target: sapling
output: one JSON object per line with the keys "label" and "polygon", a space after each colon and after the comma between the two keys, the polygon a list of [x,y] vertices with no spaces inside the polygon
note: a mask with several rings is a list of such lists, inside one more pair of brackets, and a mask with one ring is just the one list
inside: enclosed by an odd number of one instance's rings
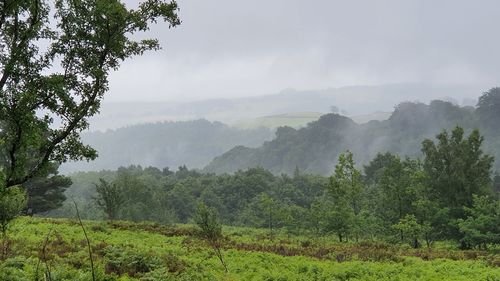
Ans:
{"label": "sapling", "polygon": [[200,236],[212,247],[221,263],[223,266],[226,273],[228,272],[227,266],[224,260],[221,248],[222,248],[223,237],[222,232],[222,227],[220,223],[215,210],[202,203],[198,205],[198,206],[195,218],[196,223],[200,229]]}

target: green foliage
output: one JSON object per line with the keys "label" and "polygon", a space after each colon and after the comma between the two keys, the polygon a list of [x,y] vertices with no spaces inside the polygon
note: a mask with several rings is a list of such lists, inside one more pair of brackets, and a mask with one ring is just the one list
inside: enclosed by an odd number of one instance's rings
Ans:
{"label": "green foliage", "polygon": [[266,193],[261,193],[250,201],[240,216],[240,220],[243,225],[254,225],[260,227],[268,228],[271,234],[274,228],[282,227],[284,222],[283,211],[284,213],[283,207],[275,200]]}
{"label": "green foliage", "polygon": [[496,87],[491,89],[484,93],[479,99],[477,106],[476,113],[482,128],[491,133],[487,135],[498,136],[500,135],[498,131],[498,122],[500,119],[500,88]]}
{"label": "green foliage", "polygon": [[120,210],[124,204],[125,200],[122,189],[116,182],[110,183],[101,178],[99,183],[95,185],[97,196],[95,199],[96,203],[107,215],[109,220],[113,220],[117,219]]}
{"label": "green foliage", "polygon": [[217,216],[216,211],[212,208],[206,206],[206,205],[202,203],[198,205],[196,215],[194,220],[200,229],[200,234],[205,240],[216,242],[222,238],[222,227]]}
{"label": "green foliage", "polygon": [[467,215],[466,219],[459,219],[459,229],[464,235],[464,241],[471,246],[481,246],[485,248],[488,244],[500,244],[500,200],[487,196],[479,196],[475,195],[473,199],[473,206],[469,208],[464,206]]}
{"label": "green foliage", "polygon": [[104,249],[104,256],[106,260],[105,269],[106,273],[113,273],[119,276],[127,274],[132,277],[139,276],[145,273],[151,272],[162,267],[162,261],[159,256],[148,255],[147,253],[131,252],[130,250],[112,246],[110,246]]}
{"label": "green foliage", "polygon": [[21,212],[26,206],[27,199],[24,190],[20,187],[16,187],[6,188],[0,185],[0,230],[4,236],[6,232],[9,224],[9,223],[18,216],[19,216]]}
{"label": "green foliage", "polygon": [[274,134],[272,130],[263,128],[244,130],[228,126],[219,122],[201,119],[190,121],[165,122],[150,124],[140,124],[103,132],[90,132],[82,134],[82,141],[90,145],[99,152],[99,157],[91,162],[84,161],[65,163],[62,167],[63,172],[94,171],[105,169],[116,169],[121,166],[136,165],[150,165],[158,167],[177,167],[181,165],[186,165],[191,168],[201,169],[213,159],[237,145],[242,145],[250,147],[255,147],[272,138]]}
{"label": "green foliage", "polygon": [[386,167],[390,166],[394,162],[399,160],[396,155],[389,152],[384,153],[378,153],[374,159],[369,162],[369,164],[364,166],[364,170],[365,180],[368,184],[372,184],[379,181],[379,179],[384,171]]}
{"label": "green foliage", "polygon": [[[157,50],[160,46],[156,39],[135,40],[144,36],[137,36],[148,30],[151,23],[166,21],[171,27],[181,23],[176,14],[178,8],[175,2],[147,0],[139,4],[137,9],[130,9],[120,0],[107,0],[55,1],[37,0],[35,1],[11,1],[2,6],[0,26],[0,68],[2,72],[0,83],[0,163],[6,175],[6,188],[24,183],[37,176],[44,175],[53,163],[60,163],[70,160],[92,159],[96,158],[96,151],[81,142],[79,133],[88,128],[88,119],[99,111],[100,103],[109,87],[109,73],[118,69],[122,61],[150,50]],[[47,47],[40,48],[40,41]]]}
{"label": "green foliage", "polygon": [[[369,165],[370,161],[376,157],[379,165],[384,161],[383,156],[377,157],[380,152],[386,152],[403,157],[419,157],[421,153],[421,140],[436,135],[444,129],[451,130],[458,125],[468,132],[480,127],[482,132],[486,137],[483,147],[484,151],[500,159],[500,136],[498,128],[499,116],[499,91],[496,87],[483,95],[477,109],[469,106],[461,107],[448,102],[436,100],[426,104],[415,102],[407,102],[397,105],[390,118],[384,121],[372,121],[365,124],[356,124],[346,117],[334,114],[323,115],[318,121],[312,122],[305,127],[297,130],[289,128],[279,131],[274,139],[257,148],[237,147],[216,158],[206,167],[207,171],[220,173],[231,172],[252,167],[259,166],[269,170],[276,174],[284,173],[292,174],[296,166],[306,172],[324,175],[329,175],[335,165],[339,155],[347,149],[353,152],[358,163],[362,165]],[[366,174],[369,185],[375,175],[368,169]],[[500,169],[500,160],[494,164],[496,169]],[[378,163],[372,163],[374,168]]]}
{"label": "green foliage", "polygon": [[66,197],[64,193],[68,187],[72,184],[71,178],[63,175],[59,175],[57,171],[57,166],[54,165],[48,169],[48,174],[42,176],[38,176],[30,180],[23,185],[26,189],[28,200],[27,206],[28,212],[26,213],[35,214],[42,213],[62,207]]}
{"label": "green foliage", "polygon": [[[118,280],[122,281],[193,280],[400,280],[449,280],[457,281],[480,280],[496,280],[500,273],[500,268],[493,264],[498,257],[494,251],[459,251],[446,244],[438,245],[435,249],[423,250],[377,242],[364,242],[356,244],[334,242],[331,236],[321,239],[277,233],[274,238],[266,238],[264,230],[247,228],[223,227],[227,242],[224,249],[225,257],[230,263],[230,271],[226,273],[217,256],[211,254],[211,246],[200,242],[193,233],[185,230],[193,227],[188,225],[155,228],[145,223],[112,224],[87,221],[89,234],[95,254],[97,279],[101,281]],[[13,281],[35,280],[38,248],[51,228],[55,234],[49,238],[46,252],[53,280],[90,281],[91,277],[87,266],[88,258],[84,244],[80,243],[84,237],[78,225],[69,220],[53,220],[34,218],[20,218],[12,227],[9,234],[14,244],[15,257],[0,261],[0,280]]]}
{"label": "green foliage", "polygon": [[[427,139],[423,146],[428,152],[424,161],[409,158],[403,159],[389,153],[381,154],[366,168],[373,175],[364,177],[356,167],[353,154],[348,152],[340,156],[333,175],[329,178],[303,173],[297,167],[292,176],[284,175],[276,176],[263,168],[254,168],[232,174],[219,175],[199,172],[182,166],[174,172],[167,168],[162,170],[151,167],[132,166],[111,171],[81,173],[73,175],[74,184],[68,191],[68,195],[79,200],[78,204],[83,207],[82,218],[101,219],[105,204],[102,200],[100,209],[91,198],[99,196],[92,183],[106,177],[101,193],[109,195],[109,206],[117,206],[113,202],[127,202],[120,208],[113,208],[111,217],[134,221],[150,220],[164,224],[189,222],[196,217],[196,207],[200,202],[219,215],[220,223],[228,225],[240,225],[267,228],[273,235],[283,230],[290,234],[305,234],[319,236],[334,234],[340,241],[377,239],[394,243],[403,242],[418,246],[424,243],[429,247],[441,240],[463,241],[464,232],[459,232],[457,219],[466,219],[464,207],[471,208],[467,204],[469,194],[491,193],[488,165],[492,157],[482,154],[480,136],[473,132],[468,139],[460,138],[461,129],[455,129],[456,139],[444,146]],[[420,228],[418,236],[394,225],[403,225],[411,217]],[[69,205],[48,214],[73,218],[73,210]],[[462,151],[467,155],[467,159],[457,159]],[[441,191],[442,187],[449,188],[447,193]],[[442,134],[437,140],[447,140]],[[435,169],[444,169],[442,173],[437,173]],[[439,163],[448,163],[445,169]]]}
{"label": "green foliage", "polygon": [[426,230],[425,231],[426,226],[424,226],[418,223],[416,217],[413,215],[407,215],[400,219],[398,223],[393,226],[395,229],[401,231],[402,234],[407,237],[410,238],[411,244],[415,248],[421,247],[420,246],[420,244],[418,240]]}
{"label": "green foliage", "polygon": [[419,164],[411,160],[401,160],[398,156],[393,156],[391,162],[386,163],[384,167],[380,171],[378,178],[376,187],[379,192],[377,195],[380,203],[377,210],[381,217],[390,224],[396,223],[412,211],[412,207],[411,203],[415,200],[415,190],[417,187],[418,182],[415,181],[415,175],[419,170]]}
{"label": "green foliage", "polygon": [[[428,178],[427,184],[430,192],[441,207],[446,207],[450,208],[450,215],[452,220],[457,219],[464,218],[464,211],[463,207],[471,207],[473,202],[473,196],[488,194],[491,189],[491,171],[493,160],[492,156],[484,154],[481,148],[483,142],[483,138],[477,130],[472,131],[468,138],[464,138],[464,130],[457,126],[450,134],[445,130],[437,136],[437,143],[431,140],[425,140],[422,145],[422,150],[425,156],[424,163],[424,169]],[[449,230],[449,235],[457,236],[457,226],[450,224]]]}
{"label": "green foliage", "polygon": [[334,206],[330,214],[333,221],[329,223],[331,230],[337,233],[341,242],[346,233],[353,233],[357,240],[362,231],[361,221],[359,216],[364,205],[363,198],[364,185],[360,171],[355,168],[355,164],[353,159],[353,155],[350,151],[339,156],[338,164],[336,165],[334,175],[330,179],[330,183],[328,187]]}
{"label": "green foliage", "polygon": [[195,218],[194,220],[200,229],[200,236],[212,247],[224,268],[225,272],[228,272],[228,268],[223,257],[222,250],[222,241],[223,237],[222,232],[222,227],[219,222],[216,212],[213,208],[207,207],[205,204],[201,203],[198,206]]}

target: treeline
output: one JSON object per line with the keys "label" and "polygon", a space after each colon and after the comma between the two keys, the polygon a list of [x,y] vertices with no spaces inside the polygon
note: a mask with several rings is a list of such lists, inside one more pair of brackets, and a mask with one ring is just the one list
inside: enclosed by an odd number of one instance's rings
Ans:
{"label": "treeline", "polygon": [[[270,232],[280,229],[295,233],[308,233],[314,235],[335,234],[340,241],[367,239],[380,239],[407,242],[417,248],[424,244],[430,247],[435,240],[452,239],[461,243],[462,248],[485,246],[492,243],[500,243],[500,203],[498,196],[500,189],[500,176],[490,174],[494,158],[481,152],[483,139],[476,130],[467,136],[462,128],[458,127],[451,132],[443,131],[435,141],[428,139],[422,142],[423,160],[402,158],[390,153],[378,154],[362,171],[357,168],[351,152],[342,153],[331,177],[306,174],[297,169],[293,174],[276,176],[263,168],[253,168],[231,174],[218,175],[203,173],[181,166],[177,172],[149,167],[132,166],[113,171],[79,173],[73,176],[73,185],[68,191],[68,197],[79,198],[84,217],[94,219],[115,219],[139,221],[148,220],[162,223],[191,222],[199,202],[216,210],[221,221],[225,224],[268,228]],[[73,209],[70,204],[49,214],[55,216],[73,216]]]}
{"label": "treeline", "polygon": [[[336,164],[336,160],[340,154],[347,150],[353,151],[357,163],[365,165],[381,151],[388,151],[399,156],[421,157],[420,140],[430,138],[439,133],[443,129],[451,129],[458,125],[462,127],[469,132],[478,127],[486,137],[484,150],[500,159],[500,126],[500,88],[493,88],[482,95],[476,106],[459,106],[449,102],[438,100],[432,101],[429,105],[417,102],[405,102],[398,105],[389,119],[384,121],[372,121],[362,125],[357,124],[347,117],[335,114],[328,114],[321,117],[318,121],[312,122],[306,127],[298,129],[287,127],[278,128],[274,139],[256,148],[250,148],[243,146],[238,146],[216,158],[204,169],[208,172],[223,173],[251,167],[260,166],[276,174],[285,173],[291,174],[297,166],[302,171],[316,174],[329,175]],[[495,163],[495,168],[500,171],[500,163]]]}

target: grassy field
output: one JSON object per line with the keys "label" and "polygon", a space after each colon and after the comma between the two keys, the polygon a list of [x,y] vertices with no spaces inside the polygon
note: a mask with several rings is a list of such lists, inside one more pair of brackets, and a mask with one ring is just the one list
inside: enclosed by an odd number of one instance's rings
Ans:
{"label": "grassy field", "polygon": [[[269,235],[266,230],[228,227],[224,229],[225,238],[223,254],[230,271],[226,273],[211,248],[198,238],[196,228],[190,225],[182,225],[167,227],[148,223],[138,224],[122,222],[107,223],[84,221],[90,240],[97,280],[281,280],[454,280],[500,280],[500,258],[497,251],[460,251],[445,243],[436,245],[433,249],[413,249],[403,246],[396,246],[378,242],[338,243],[333,238],[325,237],[316,239],[304,236],[291,236],[284,234]],[[20,218],[10,227],[7,255],[0,263],[0,280],[92,280],[90,261],[85,237],[77,221],[34,218]]]}
{"label": "grassy field", "polygon": [[282,126],[288,126],[296,128],[305,126],[309,123],[317,120],[325,113],[313,112],[299,112],[295,113],[290,113],[268,116],[260,117],[253,119],[245,120],[241,120],[236,122],[231,125],[238,128],[247,129],[257,128],[259,127],[276,128]]}

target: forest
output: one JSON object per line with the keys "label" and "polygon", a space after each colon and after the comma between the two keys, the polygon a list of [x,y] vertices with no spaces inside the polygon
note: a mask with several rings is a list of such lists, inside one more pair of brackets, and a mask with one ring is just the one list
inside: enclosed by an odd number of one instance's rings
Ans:
{"label": "forest", "polygon": [[202,119],[191,121],[161,122],[129,126],[113,130],[89,132],[82,134],[82,141],[96,149],[99,153],[99,157],[92,162],[82,161],[65,163],[59,170],[65,173],[84,171],[94,171],[116,169],[121,166],[136,165],[163,167],[177,167],[183,165],[193,168],[202,169],[215,157],[227,151],[237,145],[244,145],[248,147],[258,147],[265,141],[272,139],[274,133],[268,128],[259,128],[245,130],[228,126],[219,122],[212,122]]}
{"label": "forest", "polygon": [[[271,232],[282,229],[294,234],[337,235],[339,242],[350,240],[380,239],[395,242],[408,243],[417,249],[422,246],[431,247],[434,241],[453,240],[462,248],[483,248],[500,242],[499,227],[499,209],[500,175],[490,173],[495,159],[481,151],[484,138],[476,130],[467,135],[462,128],[457,127],[451,131],[443,131],[433,139],[422,140],[423,159],[402,158],[388,152],[379,154],[360,170],[356,166],[352,152],[342,153],[331,176],[327,177],[304,173],[297,168],[292,175],[284,174],[277,176],[262,168],[252,168],[231,174],[218,175],[191,170],[182,165],[176,172],[167,169],[135,166],[123,167],[115,171],[85,172],[74,174],[71,178],[73,184],[65,194],[71,198],[77,198],[80,205],[85,207],[81,214],[84,218],[96,220],[107,219],[113,220],[152,221],[164,224],[193,222],[197,206],[201,203],[216,210],[221,223],[227,225],[266,228]],[[73,202],[68,201],[61,208],[48,212],[49,216],[74,218]]]}
{"label": "forest", "polygon": [[[259,147],[253,148],[238,146],[216,158],[206,167],[206,171],[219,173],[232,172],[242,169],[259,166],[278,174],[283,173],[292,174],[296,167],[307,172],[324,175],[329,175],[334,167],[339,154],[347,150],[352,151],[358,163],[365,165],[379,153],[387,151],[403,157],[409,156],[413,158],[421,156],[421,141],[426,138],[431,138],[444,129],[450,130],[458,125],[468,131],[479,128],[486,138],[484,145],[484,150],[500,159],[498,148],[500,144],[500,137],[496,121],[500,119],[500,88],[492,88],[481,96],[476,106],[459,106],[450,102],[435,100],[427,104],[416,102],[404,102],[397,105],[389,119],[384,121],[371,121],[365,124],[357,124],[347,117],[335,114],[323,115],[318,121],[312,122],[303,128],[297,129],[286,127],[278,128],[275,138]],[[495,168],[500,169],[497,161]]]}
{"label": "forest", "polygon": [[[241,13],[225,13],[226,5],[182,2],[191,8],[205,7],[200,15],[185,17],[188,22],[205,15],[198,25],[180,29],[186,36],[171,30],[184,23],[179,16],[183,11],[175,0],[122,1],[118,0],[6,0],[0,2],[0,281],[87,281],[256,280],[272,281],[305,280],[377,281],[382,280],[465,280],[500,281],[500,88],[494,87],[481,94],[476,105],[459,106],[451,101],[401,102],[388,120],[358,124],[346,116],[346,100],[358,105],[388,104],[379,97],[404,98],[397,85],[386,95],[384,86],[295,91],[286,90],[277,95],[258,97],[258,92],[266,92],[312,74],[314,85],[330,85],[332,78],[364,77],[369,85],[376,81],[368,77],[399,76],[400,70],[382,56],[385,51],[403,62],[402,55],[390,49],[368,46],[381,66],[376,74],[352,69],[366,68],[370,57],[347,52],[336,64],[328,59],[338,53],[320,54],[367,27],[351,30],[344,23],[341,29],[325,29],[311,38],[318,45],[294,50],[296,40],[286,40],[286,25],[274,15],[254,31],[248,22],[237,24],[242,18],[261,21],[275,3],[240,2],[233,6],[250,5]],[[269,129],[240,130],[216,121],[170,121],[136,125],[102,132],[90,132],[106,95],[130,102],[117,105],[133,109],[158,90],[187,100],[195,94],[218,97],[221,91],[235,95],[252,93],[254,97],[171,103],[187,116],[198,116],[189,107],[195,103],[213,116],[252,116],[252,111],[286,108],[299,112],[325,106],[338,113],[327,114],[301,128],[278,127],[273,140]],[[473,65],[460,65],[460,60],[433,52],[427,61],[442,57],[457,64],[433,65],[430,75],[400,75],[404,77],[426,77],[430,81],[475,77]],[[308,14],[309,6],[290,11],[288,2],[276,12],[293,18],[293,37],[300,37],[326,25]],[[137,122],[169,115],[158,96],[136,113]],[[165,39],[186,42],[184,46],[173,45],[174,56],[156,56],[148,53],[161,50]],[[496,74],[482,75],[497,66],[493,65],[475,73],[482,84],[496,85]],[[345,70],[330,72],[330,67],[357,58],[363,65],[342,64]],[[365,9],[382,25],[382,10]],[[341,41],[320,44],[332,32]],[[290,112],[274,112],[261,116],[297,116]],[[362,38],[380,40],[382,34],[372,33]],[[328,20],[336,10],[323,6]],[[463,96],[470,98],[467,87],[458,85]],[[111,113],[110,125],[123,121]],[[376,89],[376,94],[368,98],[364,89]],[[302,71],[319,63],[320,71]],[[399,34],[391,21],[388,34]],[[404,42],[406,49],[423,38]],[[294,101],[285,106],[280,101],[287,96]],[[344,103],[339,108],[329,102],[338,99]],[[272,39],[286,45],[274,49]],[[226,40],[209,41],[222,34]],[[356,21],[362,19],[356,6]],[[292,84],[304,87],[306,80]],[[317,23],[301,30],[309,21]],[[197,27],[206,28],[189,35]],[[456,30],[462,40],[464,30]],[[246,88],[242,93],[231,92],[237,89]],[[257,67],[264,62],[268,70]],[[320,99],[309,100],[310,93]]]}

